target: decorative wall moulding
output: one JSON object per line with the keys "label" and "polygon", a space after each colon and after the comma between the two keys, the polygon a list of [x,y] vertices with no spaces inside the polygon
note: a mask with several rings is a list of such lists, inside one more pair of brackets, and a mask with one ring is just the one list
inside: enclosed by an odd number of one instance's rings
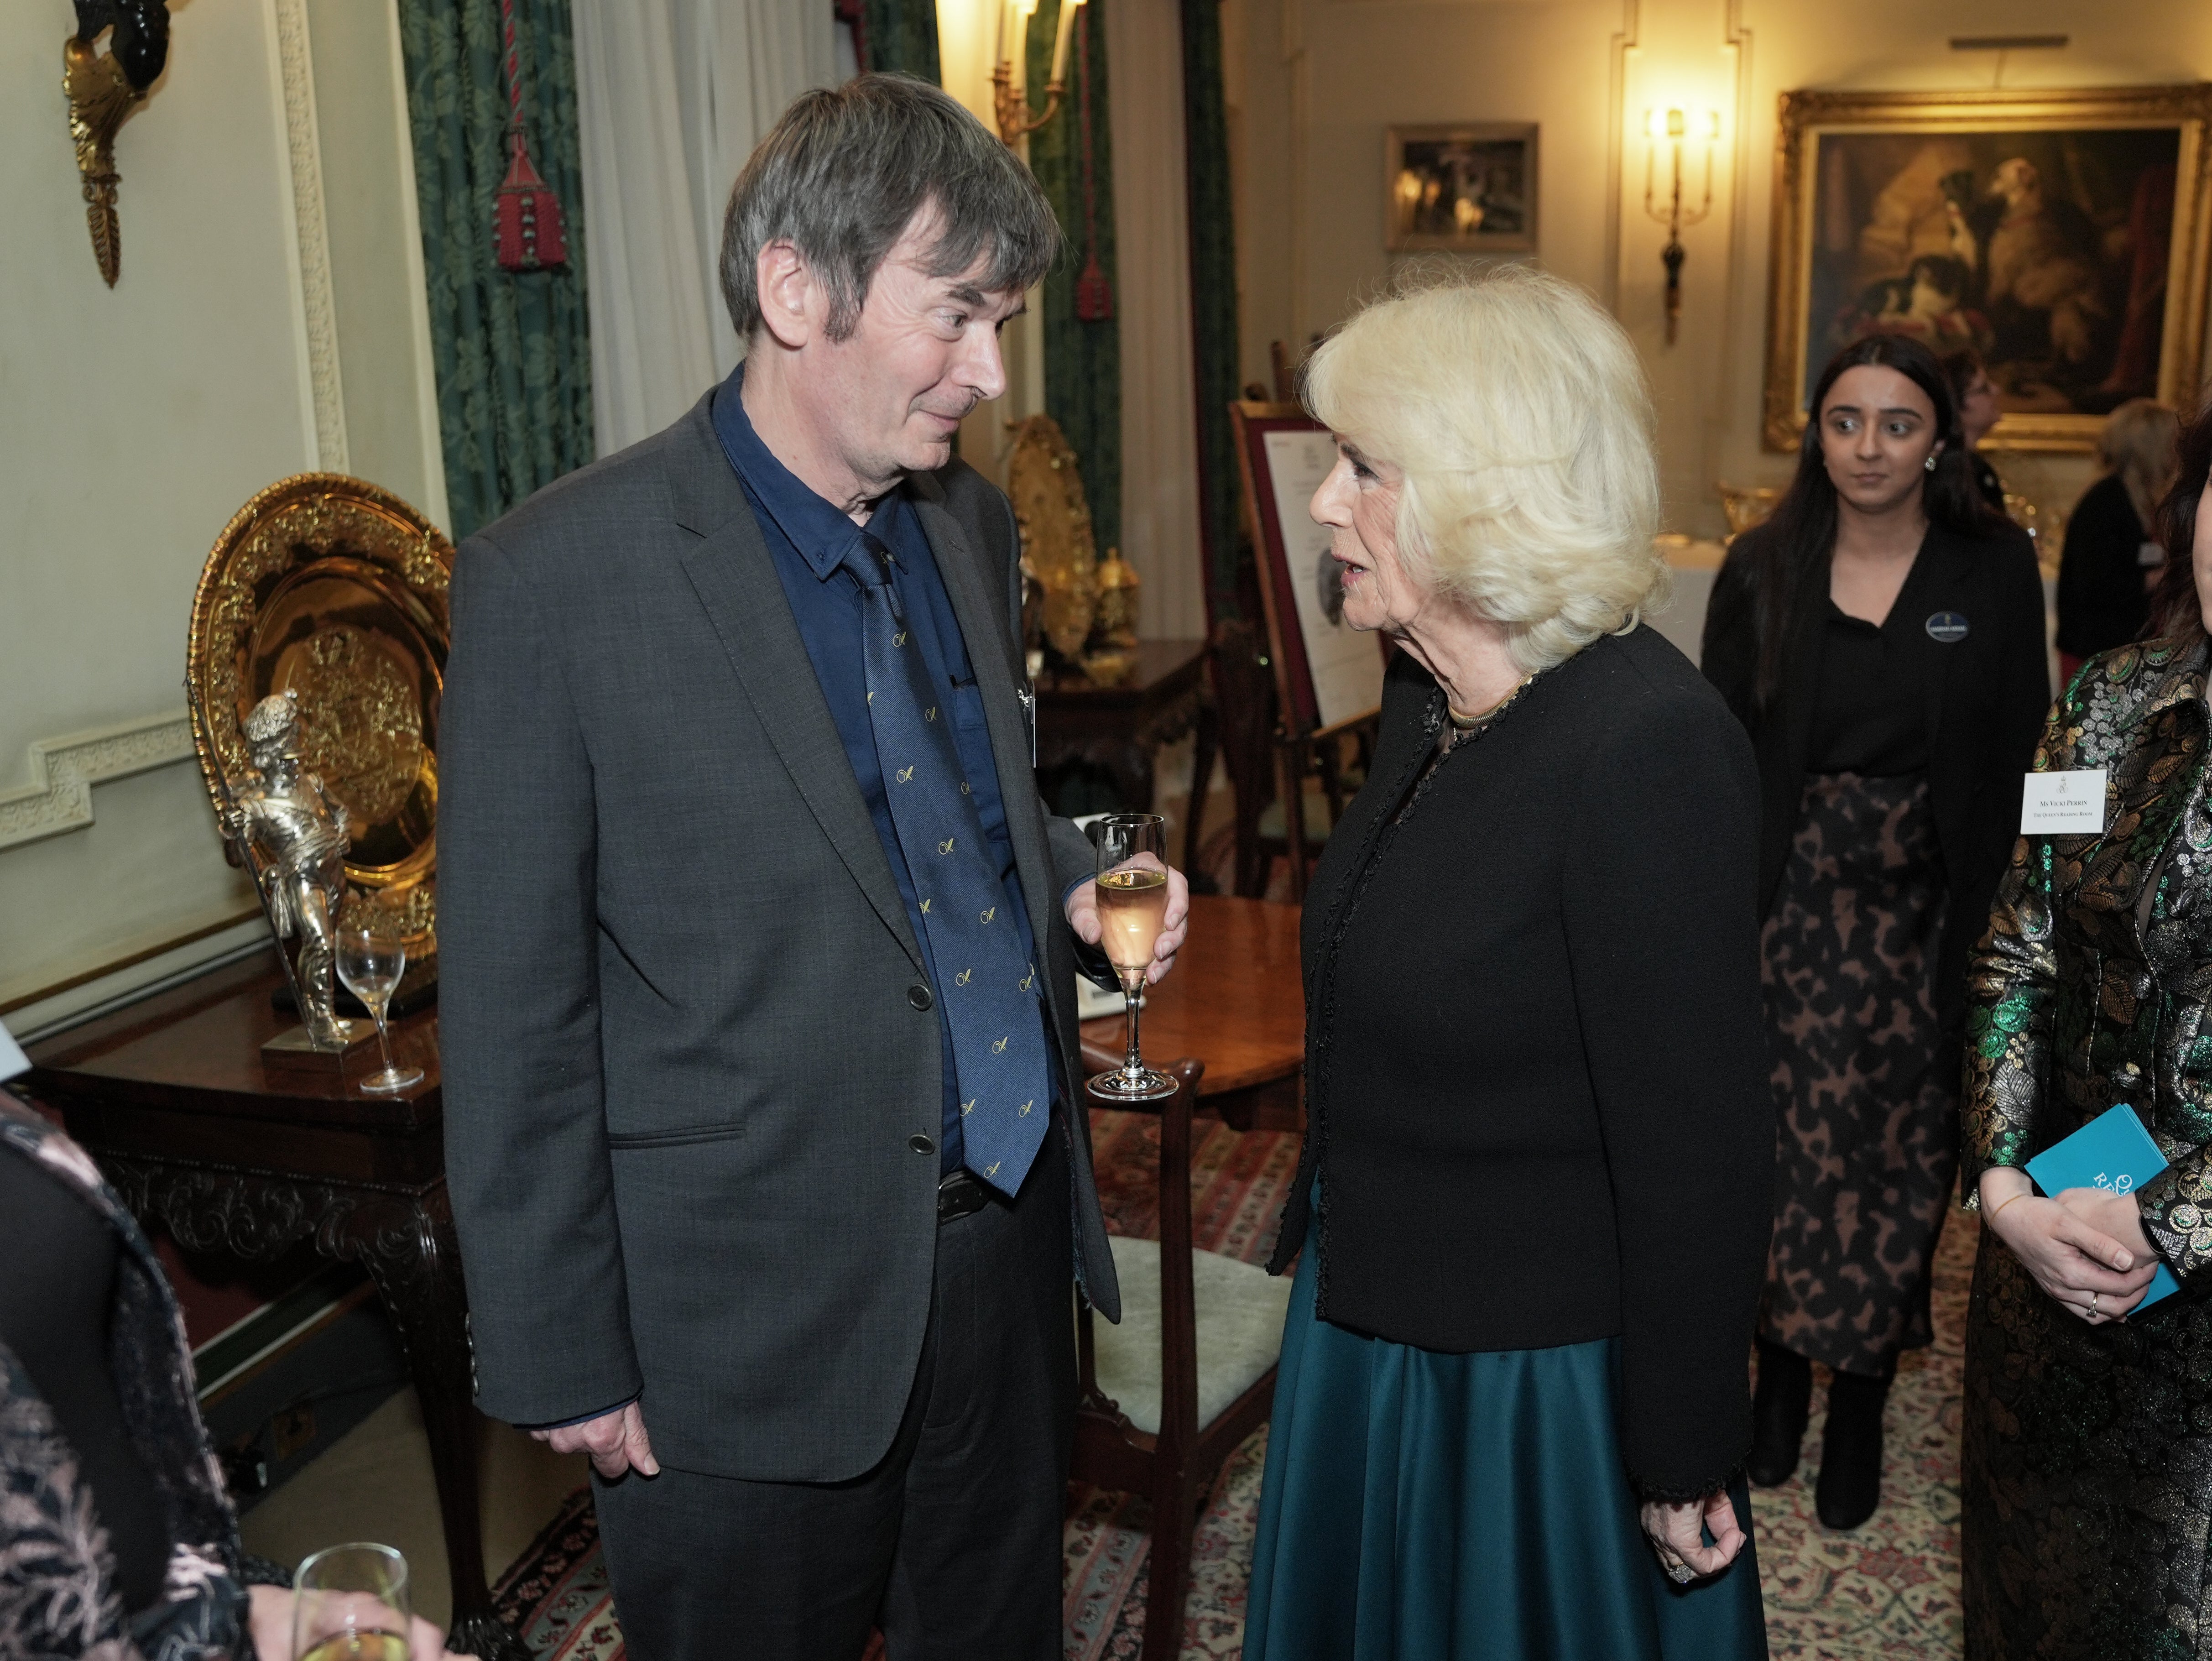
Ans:
{"label": "decorative wall moulding", "polygon": [[317,466],[342,473],[350,466],[339,365],[334,293],[306,0],[274,0],[277,52],[300,277],[299,301],[312,398]]}
{"label": "decorative wall moulding", "polygon": [[32,784],[0,794],[0,850],[88,827],[94,822],[91,787],[193,758],[195,751],[188,715],[183,709],[56,739],[36,740],[30,746]]}

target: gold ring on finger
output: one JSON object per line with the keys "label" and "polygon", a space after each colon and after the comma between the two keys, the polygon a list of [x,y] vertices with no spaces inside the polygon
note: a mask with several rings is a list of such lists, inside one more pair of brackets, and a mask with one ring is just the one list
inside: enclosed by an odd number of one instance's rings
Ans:
{"label": "gold ring on finger", "polygon": [[2099,1307],[2099,1294],[2093,1291],[2090,1296],[2088,1309],[2090,1313],[2093,1317],[2100,1313]]}

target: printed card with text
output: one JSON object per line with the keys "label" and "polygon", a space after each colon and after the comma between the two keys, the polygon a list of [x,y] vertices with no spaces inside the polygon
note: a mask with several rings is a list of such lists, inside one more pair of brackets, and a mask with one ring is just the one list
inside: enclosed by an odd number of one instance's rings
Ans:
{"label": "printed card with text", "polygon": [[2025,781],[2021,830],[2022,834],[2100,834],[2105,827],[2107,770],[2099,769],[2027,773]]}

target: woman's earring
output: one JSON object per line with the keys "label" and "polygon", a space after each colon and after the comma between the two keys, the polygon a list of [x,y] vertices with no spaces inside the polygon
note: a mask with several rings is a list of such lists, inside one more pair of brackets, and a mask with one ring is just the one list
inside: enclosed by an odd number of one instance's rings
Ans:
{"label": "woman's earring", "polygon": [[1936,468],[1936,457],[1931,453],[1926,459],[1924,464],[1924,471],[1932,473]]}

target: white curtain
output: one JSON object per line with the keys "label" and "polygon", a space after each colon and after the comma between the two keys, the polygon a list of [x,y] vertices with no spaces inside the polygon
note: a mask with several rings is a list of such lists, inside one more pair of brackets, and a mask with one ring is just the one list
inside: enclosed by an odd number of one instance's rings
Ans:
{"label": "white curtain", "polygon": [[629,446],[674,422],[743,355],[720,296],[718,267],[723,210],[739,168],[759,139],[798,93],[835,79],[834,18],[829,0],[573,0],[597,445],[602,456]]}
{"label": "white curtain", "polygon": [[1144,639],[1199,639],[1206,632],[1200,557],[1179,0],[1105,0],[1115,199],[1116,307],[1121,328],[1123,552],[1142,578],[1138,633]]}

